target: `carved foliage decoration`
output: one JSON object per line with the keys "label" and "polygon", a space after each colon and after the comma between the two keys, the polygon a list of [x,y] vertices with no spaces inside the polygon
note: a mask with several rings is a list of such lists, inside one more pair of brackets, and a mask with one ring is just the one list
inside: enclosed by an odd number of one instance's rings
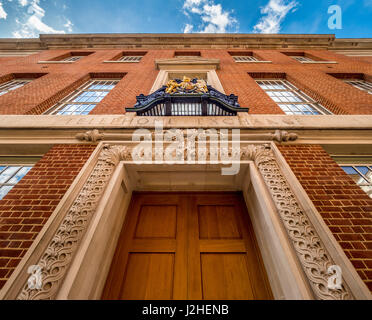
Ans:
{"label": "carved foliage decoration", "polygon": [[334,290],[328,289],[328,267],[335,265],[307,216],[297,201],[295,196],[288,183],[281,172],[273,152],[269,146],[250,146],[242,150],[242,156],[254,160],[265,182],[276,205],[278,212],[304,271],[312,288],[316,298],[322,300],[343,300],[354,299],[349,289],[344,284],[340,290]]}
{"label": "carved foliage decoration", "polygon": [[[241,149],[240,154],[242,160],[250,160],[254,161],[263,178],[275,204],[286,231],[313,291],[315,298],[323,300],[332,300],[354,299],[348,287],[344,286],[339,290],[331,290],[327,288],[328,280],[327,270],[334,263],[304,211],[301,207],[278,165],[274,154],[269,145],[250,145]],[[106,145],[101,153],[97,163],[73,204],[66,214],[44,253],[37,264],[42,268],[43,285],[41,290],[30,289],[26,283],[17,298],[31,300],[38,299],[54,299],[58,291],[71,262],[90,221],[95,212],[99,202],[109,180],[119,162],[124,160],[128,161],[132,160],[131,151],[127,146],[114,146]]]}

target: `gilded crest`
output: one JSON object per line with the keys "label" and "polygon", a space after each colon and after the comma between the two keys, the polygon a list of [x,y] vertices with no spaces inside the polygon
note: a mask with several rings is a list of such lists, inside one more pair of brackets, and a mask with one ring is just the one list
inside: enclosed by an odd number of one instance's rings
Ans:
{"label": "gilded crest", "polygon": [[190,93],[199,94],[208,93],[207,82],[206,84],[205,80],[199,79],[191,79],[185,76],[184,75],[183,80],[181,80],[177,79],[168,81],[166,91],[166,93],[170,94],[185,93]]}

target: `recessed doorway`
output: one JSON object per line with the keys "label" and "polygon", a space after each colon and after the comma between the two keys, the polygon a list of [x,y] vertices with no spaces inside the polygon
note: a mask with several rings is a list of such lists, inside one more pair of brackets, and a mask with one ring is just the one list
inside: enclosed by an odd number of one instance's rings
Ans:
{"label": "recessed doorway", "polygon": [[134,193],[118,243],[102,297],[102,299],[125,300],[250,300],[273,299],[272,293],[243,197],[241,193],[224,192],[222,193]]}

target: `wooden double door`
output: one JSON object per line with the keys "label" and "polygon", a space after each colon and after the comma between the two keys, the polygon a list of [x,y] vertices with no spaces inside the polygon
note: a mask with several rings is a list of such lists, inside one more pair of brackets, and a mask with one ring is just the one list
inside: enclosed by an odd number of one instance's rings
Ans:
{"label": "wooden double door", "polygon": [[210,194],[182,193],[134,193],[107,280],[102,299],[145,300],[235,300],[272,299],[271,291],[257,245],[251,223],[241,193],[216,193]]}

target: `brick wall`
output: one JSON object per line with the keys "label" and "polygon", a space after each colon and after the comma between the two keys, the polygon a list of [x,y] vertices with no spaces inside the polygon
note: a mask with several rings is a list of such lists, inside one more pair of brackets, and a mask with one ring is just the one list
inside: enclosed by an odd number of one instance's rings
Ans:
{"label": "brick wall", "polygon": [[292,146],[278,146],[281,152],[331,231],[351,261],[361,277],[372,292],[372,199],[361,189],[354,182],[325,151],[320,145],[294,145]]}
{"label": "brick wall", "polygon": [[[0,60],[0,82],[11,74],[31,73],[46,74],[23,87],[0,97],[0,114],[40,114],[53,105],[69,92],[81,84],[82,79],[87,80],[90,73],[117,73],[126,74],[120,82],[90,114],[123,114],[126,107],[132,107],[136,101],[136,96],[142,93],[148,94],[159,72],[155,68],[154,59],[174,58],[175,50],[148,50],[140,63],[103,63],[107,60],[111,60],[120,54],[123,50],[101,50],[92,50],[92,54],[72,64],[38,64],[38,61],[44,61],[68,54],[71,50],[50,50],[24,57]],[[272,61],[272,63],[235,63],[228,51],[220,49],[199,50],[203,58],[219,58],[221,62],[220,69],[217,73],[227,94],[237,94],[242,107],[250,107],[250,114],[284,114],[280,109],[264,92],[247,73],[280,73],[285,74],[286,78],[310,95],[318,100],[336,114],[372,114],[372,96],[328,75],[328,73],[357,73],[372,77],[372,64],[364,60],[345,56],[323,50],[305,50],[306,54],[317,59],[330,60],[338,62],[338,64],[325,65],[308,65],[302,64],[283,54],[284,50],[253,50],[254,54],[263,60]]]}
{"label": "brick wall", "polygon": [[8,194],[4,199],[0,201],[0,290],[19,263],[58,204],[89,157],[96,146],[94,145],[55,145]]}
{"label": "brick wall", "polygon": [[360,60],[358,61],[362,61],[372,63],[372,56],[364,56],[360,57],[355,57],[353,58]]}

